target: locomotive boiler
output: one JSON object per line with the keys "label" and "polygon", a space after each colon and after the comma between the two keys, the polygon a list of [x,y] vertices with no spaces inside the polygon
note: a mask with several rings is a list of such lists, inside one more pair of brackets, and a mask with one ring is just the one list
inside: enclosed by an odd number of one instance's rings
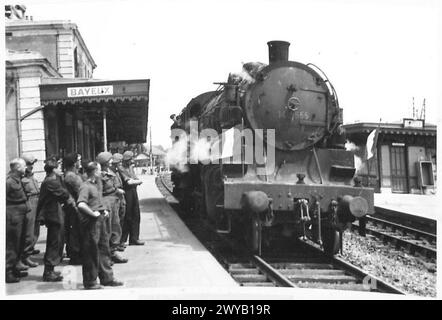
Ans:
{"label": "locomotive boiler", "polygon": [[[217,90],[201,94],[190,101],[178,116],[173,115],[172,135],[173,149],[180,145],[185,156],[171,165],[175,194],[187,209],[200,212],[214,225],[219,232],[230,233],[245,240],[250,251],[260,254],[264,247],[271,246],[274,239],[307,238],[319,244],[328,255],[336,254],[342,244],[342,233],[349,224],[374,211],[373,198],[373,189],[363,187],[359,178],[355,177],[354,154],[345,150],[345,133],[342,128],[343,112],[339,106],[337,94],[325,74],[316,66],[288,60],[290,43],[283,41],[268,41],[269,64],[255,63],[244,63],[242,74],[229,74],[227,82],[220,83]],[[221,148],[216,157],[192,159],[192,130],[200,133],[209,129],[216,133],[203,137],[211,155],[215,144]],[[233,140],[225,137],[230,132],[234,132]],[[234,152],[224,152],[227,144]]]}

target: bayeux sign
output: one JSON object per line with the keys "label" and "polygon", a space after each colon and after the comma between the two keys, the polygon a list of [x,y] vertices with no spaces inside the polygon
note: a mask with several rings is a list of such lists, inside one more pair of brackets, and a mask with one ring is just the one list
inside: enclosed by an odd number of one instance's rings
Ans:
{"label": "bayeux sign", "polygon": [[113,95],[113,85],[106,85],[104,86],[99,86],[77,87],[73,87],[67,88],[67,96],[70,98],[82,97],[99,96]]}

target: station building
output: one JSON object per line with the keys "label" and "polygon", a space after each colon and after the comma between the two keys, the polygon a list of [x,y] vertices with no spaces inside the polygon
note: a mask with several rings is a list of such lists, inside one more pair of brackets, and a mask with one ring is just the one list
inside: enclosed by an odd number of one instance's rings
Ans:
{"label": "station building", "polygon": [[[427,123],[422,119],[410,119],[404,118],[400,123],[372,123],[364,122],[344,125],[348,141],[355,145],[352,149],[355,153],[356,174],[362,178],[363,185],[373,187],[377,192],[386,193],[398,193],[431,194],[436,192],[436,137],[437,129],[436,125]],[[367,150],[366,145],[369,134],[376,129],[378,130],[377,141],[375,148],[374,156],[367,160]]]}
{"label": "station building", "polygon": [[6,113],[6,163],[8,172],[8,161],[25,153],[33,154],[38,160],[34,170],[38,180],[42,180],[44,176],[43,161],[50,155],[63,155],[72,152],[79,152],[84,159],[94,160],[96,154],[109,148],[113,144],[125,145],[146,142],[148,114],[149,91],[150,79],[132,80],[99,80],[93,78],[93,72],[97,65],[87,47],[78,29],[77,25],[68,21],[34,21],[28,18],[7,19],[5,28],[6,36]]}

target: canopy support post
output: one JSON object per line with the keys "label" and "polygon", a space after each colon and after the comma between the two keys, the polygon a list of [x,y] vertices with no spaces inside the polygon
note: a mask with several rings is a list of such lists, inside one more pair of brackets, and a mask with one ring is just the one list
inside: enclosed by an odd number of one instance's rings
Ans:
{"label": "canopy support post", "polygon": [[104,150],[105,152],[109,151],[107,149],[107,111],[106,107],[103,107],[102,112],[103,110],[103,130]]}

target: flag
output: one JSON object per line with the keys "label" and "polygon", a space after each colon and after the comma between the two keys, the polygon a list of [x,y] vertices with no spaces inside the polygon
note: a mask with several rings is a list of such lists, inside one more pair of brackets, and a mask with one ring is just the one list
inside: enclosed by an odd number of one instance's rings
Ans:
{"label": "flag", "polygon": [[366,145],[367,155],[367,160],[369,160],[374,155],[376,148],[377,141],[379,129],[374,129],[369,135],[367,139]]}

